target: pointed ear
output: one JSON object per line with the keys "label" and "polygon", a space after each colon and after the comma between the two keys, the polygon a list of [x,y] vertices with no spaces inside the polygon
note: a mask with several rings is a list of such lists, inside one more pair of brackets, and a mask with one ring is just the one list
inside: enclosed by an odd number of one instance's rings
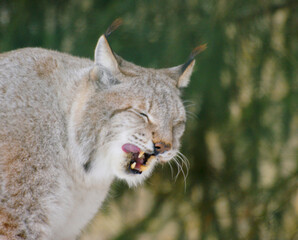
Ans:
{"label": "pointed ear", "polygon": [[118,67],[118,63],[108,42],[105,35],[103,35],[99,38],[95,51],[95,64],[97,65],[101,65],[103,66],[111,72],[114,73],[119,71]]}
{"label": "pointed ear", "polygon": [[177,81],[177,87],[180,88],[186,87],[189,84],[191,75],[192,74],[195,63],[195,56],[206,49],[206,44],[202,45],[201,45],[195,48],[190,55],[187,62],[184,64],[174,67],[166,69],[164,69],[165,73],[172,78]]}
{"label": "pointed ear", "polygon": [[[115,55],[110,46],[107,40],[111,33],[117,29],[122,23],[122,18],[117,18],[119,19],[114,20],[112,24],[110,25],[106,31],[99,39],[96,46],[95,51],[94,57],[95,61],[95,65],[91,71],[90,72],[90,79],[95,80],[93,81],[98,80],[101,75],[101,80],[104,81],[105,79],[102,75],[107,75],[114,74],[119,72],[119,65]],[[110,74],[106,73],[106,74],[101,70],[99,66],[103,66],[105,69],[109,70]],[[111,76],[106,79],[112,79]],[[114,82],[116,81],[111,81]]]}
{"label": "pointed ear", "polygon": [[108,28],[105,33],[99,38],[95,51],[95,64],[98,65],[102,65],[113,73],[118,71],[118,63],[114,54],[107,40],[107,39],[111,34],[114,31],[120,26],[121,26],[122,22],[123,22],[121,18],[116,18]]}
{"label": "pointed ear", "polygon": [[181,70],[182,74],[179,77],[177,83],[177,87],[180,88],[187,87],[188,83],[189,85],[191,74],[192,76],[193,69],[195,64],[195,60],[194,59],[186,66],[182,65]]}

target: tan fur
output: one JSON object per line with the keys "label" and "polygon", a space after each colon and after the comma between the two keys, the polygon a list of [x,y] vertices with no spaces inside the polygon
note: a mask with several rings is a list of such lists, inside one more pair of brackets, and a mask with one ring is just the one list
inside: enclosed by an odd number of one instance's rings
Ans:
{"label": "tan fur", "polygon": [[0,209],[0,236],[6,236],[8,240],[9,239],[15,239],[19,234],[19,236],[24,238],[26,237],[24,233],[20,232],[21,233],[17,233],[19,227],[16,220],[14,218],[11,214],[5,211],[5,209],[1,208]]}
{"label": "tan fur", "polygon": [[47,57],[40,62],[36,63],[35,67],[35,71],[36,71],[38,76],[42,78],[43,77],[49,76],[57,67],[57,64],[54,58],[52,57]]}
{"label": "tan fur", "polygon": [[[167,162],[177,154],[186,119],[184,108],[180,98],[180,91],[177,86],[186,86],[193,68],[194,60],[190,65],[158,70],[140,67],[121,58],[112,51],[105,36],[101,35],[95,50],[95,61],[88,60],[49,50],[34,48],[21,49],[0,55],[0,239],[75,239],[95,214],[105,198],[114,178],[123,179],[130,185],[136,185],[144,181],[151,174],[157,162]],[[129,157],[120,147],[127,143],[133,144],[143,151],[152,155],[146,166],[142,166],[143,174],[134,174],[128,171]],[[156,151],[158,144],[163,150],[157,156]]]}

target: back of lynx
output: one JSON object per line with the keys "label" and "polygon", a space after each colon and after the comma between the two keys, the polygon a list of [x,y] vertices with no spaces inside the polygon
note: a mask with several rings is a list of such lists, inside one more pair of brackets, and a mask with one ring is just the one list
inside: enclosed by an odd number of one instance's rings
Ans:
{"label": "back of lynx", "polygon": [[167,162],[177,154],[186,119],[179,88],[187,86],[195,62],[194,53],[186,64],[166,69],[150,69],[137,66],[124,60],[113,52],[108,44],[106,34],[99,38],[95,51],[95,61],[84,59],[53,51],[37,48],[27,48],[0,54],[0,239],[75,239],[98,210],[107,193],[114,178],[123,179],[130,185],[137,185],[149,176],[157,163]]}

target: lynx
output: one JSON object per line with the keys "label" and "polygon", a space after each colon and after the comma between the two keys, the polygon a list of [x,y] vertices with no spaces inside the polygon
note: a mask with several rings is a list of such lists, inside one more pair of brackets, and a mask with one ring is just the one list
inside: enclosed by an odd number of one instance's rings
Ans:
{"label": "lynx", "polygon": [[0,235],[0,239],[75,239],[99,209],[109,190],[111,184],[115,178],[124,180],[131,186],[139,184],[150,175],[157,164],[168,162],[177,154],[180,145],[179,141],[184,131],[186,118],[185,110],[180,97],[180,89],[188,85],[195,62],[194,57],[204,46],[197,47],[186,63],[173,68],[161,69],[151,69],[138,66],[123,59],[113,52],[107,40],[110,33],[119,25],[117,21],[99,38],[95,51],[94,61],[40,48],[26,48],[0,54]]}

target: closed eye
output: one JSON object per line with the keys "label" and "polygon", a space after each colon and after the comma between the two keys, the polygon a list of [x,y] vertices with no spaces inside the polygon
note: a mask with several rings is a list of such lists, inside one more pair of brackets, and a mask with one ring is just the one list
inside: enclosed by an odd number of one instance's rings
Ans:
{"label": "closed eye", "polygon": [[142,112],[139,112],[139,116],[140,114],[148,123],[150,121],[149,116],[146,114]]}
{"label": "closed eye", "polygon": [[148,115],[143,112],[142,112],[132,109],[129,110],[133,112],[136,114],[141,117],[143,117],[141,118],[147,121],[145,122],[149,122],[149,120],[150,120]]}
{"label": "closed eye", "polygon": [[139,113],[139,114],[144,117],[148,119],[149,121],[149,119],[148,115],[142,112]]}

